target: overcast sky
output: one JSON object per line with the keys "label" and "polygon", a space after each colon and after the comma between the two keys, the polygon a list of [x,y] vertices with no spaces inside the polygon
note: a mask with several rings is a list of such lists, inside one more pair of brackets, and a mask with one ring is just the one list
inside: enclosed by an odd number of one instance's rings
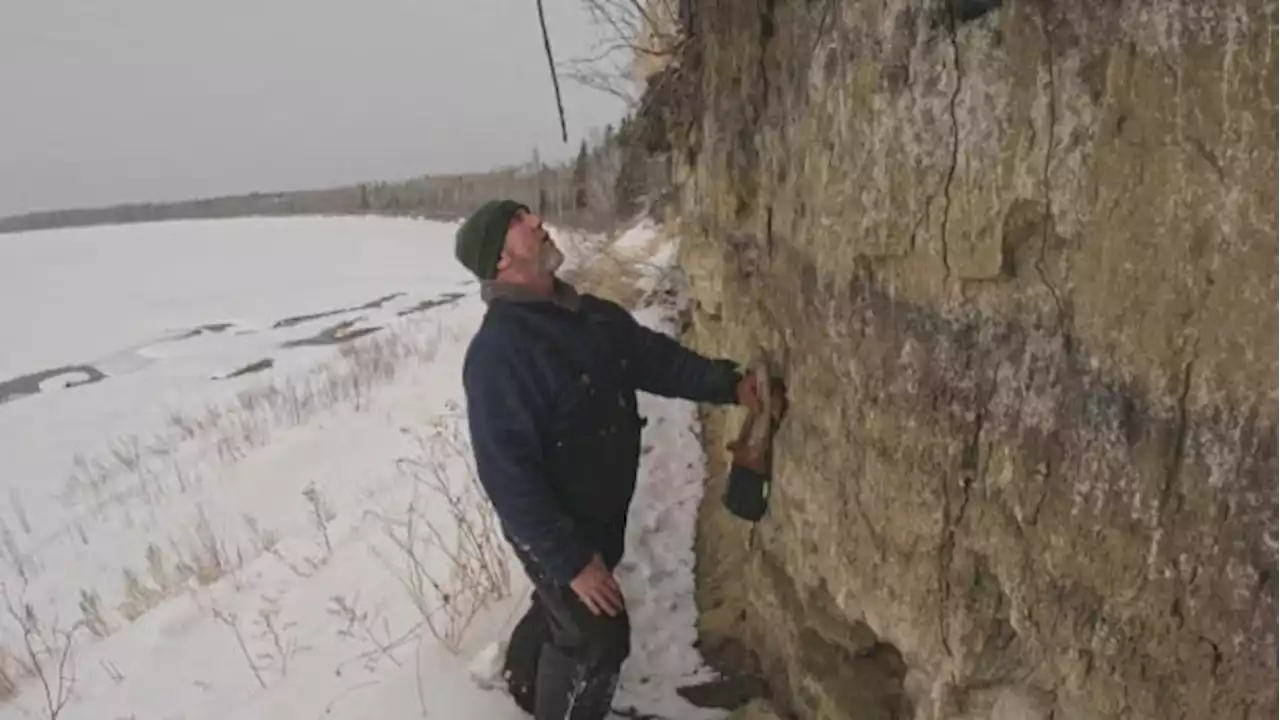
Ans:
{"label": "overcast sky", "polygon": [[[0,215],[41,209],[321,186],[373,179],[396,179],[426,173],[478,170],[525,160],[537,146],[545,158],[567,156],[590,129],[618,120],[622,106],[604,94],[563,83],[571,146],[562,143],[533,0],[0,0]],[[586,54],[597,38],[577,0],[544,0],[557,59]]]}

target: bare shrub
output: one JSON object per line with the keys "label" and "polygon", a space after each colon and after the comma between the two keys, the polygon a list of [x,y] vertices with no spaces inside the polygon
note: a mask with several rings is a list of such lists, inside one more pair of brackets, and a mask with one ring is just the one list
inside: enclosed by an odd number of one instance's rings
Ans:
{"label": "bare shrub", "polygon": [[[124,435],[111,439],[97,455],[76,455],[59,499],[77,512],[60,531],[88,546],[91,537],[84,525],[114,508],[127,525],[134,521],[130,499],[140,497],[149,503],[175,490],[184,493],[199,489],[203,477],[196,469],[212,460],[226,464],[239,461],[255,448],[270,442],[276,429],[304,424],[322,412],[344,403],[367,410],[377,388],[390,382],[411,363],[434,359],[442,333],[423,331],[423,325],[410,325],[406,332],[385,331],[343,344],[332,360],[314,369],[308,376],[244,390],[229,402],[194,412],[171,412],[162,433],[154,437]],[[256,520],[246,519],[254,540],[249,548],[227,547],[213,529],[202,507],[196,520],[194,543],[173,541],[172,563],[167,562],[159,547],[152,544],[147,548],[147,565],[154,588],[145,584],[134,570],[122,568],[125,593],[117,609],[126,620],[134,621],[193,577],[205,587],[228,575],[238,586],[246,552],[255,557],[265,552],[277,554],[278,534],[258,526]],[[33,578],[38,569],[4,521],[0,519],[0,557],[24,583]],[[308,499],[328,557],[334,551],[328,525],[334,516],[315,489]],[[84,596],[85,628],[96,634],[108,630],[98,599]],[[18,522],[29,533],[26,511],[14,494],[10,496]],[[310,576],[321,564],[307,557],[305,567],[285,561],[296,572]]]}
{"label": "bare shrub", "polygon": [[110,634],[111,630],[103,615],[101,599],[97,592],[86,589],[81,589],[81,597],[79,605],[82,615],[82,621],[86,629],[98,638],[104,638]]}
{"label": "bare shrub", "polygon": [[[61,629],[56,619],[47,626],[40,621],[34,608],[29,602],[16,603],[7,590],[3,591],[6,612],[20,629],[22,637],[22,661],[31,677],[37,681],[42,691],[45,710],[48,720],[56,720],[72,697],[76,679],[73,651],[76,633],[84,626],[79,621],[67,629]],[[17,690],[10,677],[8,681]]]}
{"label": "bare shrub", "polygon": [[178,431],[178,437],[183,440],[189,440],[194,438],[199,430],[198,419],[188,417],[176,411],[170,413],[169,424]]}
{"label": "bare shrub", "polygon": [[[99,514],[109,506],[136,495],[149,499],[166,493],[166,487],[176,487],[185,493],[199,484],[199,475],[187,469],[210,455],[223,465],[238,462],[254,449],[270,442],[275,430],[304,424],[320,413],[347,402],[360,411],[369,408],[375,389],[394,380],[408,361],[425,362],[435,358],[440,338],[438,326],[435,335],[416,329],[401,332],[385,331],[342,344],[335,359],[318,366],[306,378],[292,378],[238,392],[230,402],[193,413],[170,412],[165,434],[145,440],[135,434],[113,438],[98,457],[75,456],[62,498],[64,503],[82,505],[89,514]],[[183,451],[189,444],[195,452],[190,454]],[[123,481],[125,488],[109,489]]]}
{"label": "bare shrub", "polygon": [[21,495],[16,488],[11,488],[9,495],[14,514],[24,534],[30,535],[32,530],[26,509],[22,499]]}
{"label": "bare shrub", "polygon": [[399,640],[392,640],[389,622],[379,614],[374,614],[371,618],[369,610],[359,610],[359,593],[350,601],[341,595],[331,596],[328,614],[342,620],[345,624],[337,633],[340,637],[372,645],[372,650],[361,654],[357,659],[364,661],[367,670],[372,671],[376,669],[378,658],[383,657],[399,668],[401,664],[392,653],[395,646],[411,635],[405,635]]}
{"label": "bare shrub", "polygon": [[289,663],[296,654],[310,648],[301,644],[292,634],[298,623],[290,621],[281,622],[280,617],[281,609],[275,600],[264,597],[264,606],[259,611],[254,625],[259,629],[257,638],[268,645],[269,649],[258,653],[257,658],[269,666],[275,664],[281,677],[287,677]]}
{"label": "bare shrub", "polygon": [[133,569],[125,568],[122,572],[124,579],[124,598],[117,608],[121,616],[131,622],[137,619],[157,605],[164,598],[162,593],[143,584]]}
{"label": "bare shrub", "polygon": [[146,560],[149,573],[154,584],[163,594],[170,594],[175,590],[178,584],[177,580],[165,562],[163,551],[153,543],[149,543],[146,552]]}
{"label": "bare shrub", "polygon": [[104,460],[98,459],[90,459],[77,452],[73,457],[72,464],[72,471],[67,481],[63,498],[64,505],[74,503],[77,495],[89,491],[96,491],[103,485],[107,479],[109,465]]}
{"label": "bare shrub", "polygon": [[224,611],[214,606],[212,613],[215,620],[231,630],[246,662],[260,687],[266,689],[267,685],[253,656],[247,645],[238,623],[238,616],[234,613]]}
{"label": "bare shrub", "polygon": [[11,566],[20,579],[25,583],[29,582],[31,574],[30,560],[27,556],[19,547],[16,540],[7,524],[0,518],[0,542]]}
{"label": "bare shrub", "polygon": [[[385,534],[401,553],[398,568],[381,555],[419,612],[428,631],[449,650],[457,653],[462,637],[478,612],[511,592],[508,561],[495,513],[481,489],[466,438],[462,434],[456,406],[450,414],[434,420],[426,436],[416,436],[418,454],[398,461],[399,471],[413,482],[413,497],[403,517],[374,513],[382,521]],[[447,510],[448,522],[444,525],[422,512],[424,507]]]}
{"label": "bare shrub", "polygon": [[198,472],[192,473],[188,472],[177,459],[173,459],[170,464],[170,474],[176,483],[180,492],[184,494],[190,492],[193,487],[198,488],[202,486],[202,479]]}
{"label": "bare shrub", "polygon": [[312,482],[304,490],[302,494],[309,504],[313,523],[323,540],[326,560],[331,556],[333,551],[328,530],[328,525],[336,516],[327,503],[322,495]]}
{"label": "bare shrub", "polygon": [[304,557],[303,560],[307,565],[308,569],[301,568],[297,563],[285,556],[278,546],[267,551],[275,557],[299,578],[304,579],[312,578],[321,565],[319,561],[309,557]]}
{"label": "bare shrub", "polygon": [[8,648],[0,646],[0,704],[16,696],[20,685],[20,680],[25,677],[30,677],[32,670],[16,655]]}
{"label": "bare shrub", "polygon": [[104,660],[100,660],[99,664],[114,684],[118,685],[124,682],[125,676],[114,663]]}
{"label": "bare shrub", "polygon": [[263,552],[272,552],[279,543],[279,533],[270,529],[263,529],[255,517],[245,514],[243,517],[245,523],[250,532],[255,551],[259,554]]}
{"label": "bare shrub", "polygon": [[195,530],[197,545],[191,557],[191,562],[197,582],[204,586],[210,585],[225,575],[228,570],[234,567],[223,543],[213,531],[203,507],[198,510],[197,522]]}
{"label": "bare shrub", "polygon": [[582,0],[581,5],[597,30],[598,42],[586,56],[572,59],[564,64],[566,78],[583,86],[612,95],[631,105],[636,101],[640,82],[666,65],[678,51],[682,40],[680,9],[681,0]]}

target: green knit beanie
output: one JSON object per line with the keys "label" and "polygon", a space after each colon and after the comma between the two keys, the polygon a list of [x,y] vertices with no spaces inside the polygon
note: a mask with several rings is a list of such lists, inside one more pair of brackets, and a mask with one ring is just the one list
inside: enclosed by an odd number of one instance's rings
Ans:
{"label": "green knit beanie", "polygon": [[461,225],[456,234],[455,258],[481,280],[491,280],[496,276],[498,263],[505,244],[505,239],[512,217],[519,211],[528,209],[524,204],[511,200],[491,200],[482,205]]}

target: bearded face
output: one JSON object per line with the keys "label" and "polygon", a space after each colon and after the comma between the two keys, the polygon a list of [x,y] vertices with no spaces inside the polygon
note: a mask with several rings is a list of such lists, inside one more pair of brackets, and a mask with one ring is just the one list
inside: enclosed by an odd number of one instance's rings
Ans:
{"label": "bearded face", "polygon": [[521,210],[513,218],[509,227],[503,252],[498,269],[518,271],[520,274],[538,277],[552,276],[563,265],[564,255],[544,227],[541,218],[530,212]]}

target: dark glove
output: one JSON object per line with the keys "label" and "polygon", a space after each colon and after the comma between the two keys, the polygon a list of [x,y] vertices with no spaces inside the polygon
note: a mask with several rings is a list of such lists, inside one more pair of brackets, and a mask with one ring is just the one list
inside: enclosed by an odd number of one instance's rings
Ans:
{"label": "dark glove", "polygon": [[[764,408],[757,407],[749,410],[737,438],[727,445],[732,454],[732,462],[725,492],[721,499],[727,509],[737,517],[753,522],[760,520],[766,512],[771,484],[771,466],[772,442],[776,425],[759,413]],[[785,403],[785,389],[779,380],[775,386],[782,394],[781,401],[771,400],[770,404],[776,415],[780,415],[776,408]]]}
{"label": "dark glove", "polygon": [[759,521],[766,512],[771,484],[768,475],[735,463],[730,470],[727,486],[721,501],[731,513],[739,518],[753,522]]}

